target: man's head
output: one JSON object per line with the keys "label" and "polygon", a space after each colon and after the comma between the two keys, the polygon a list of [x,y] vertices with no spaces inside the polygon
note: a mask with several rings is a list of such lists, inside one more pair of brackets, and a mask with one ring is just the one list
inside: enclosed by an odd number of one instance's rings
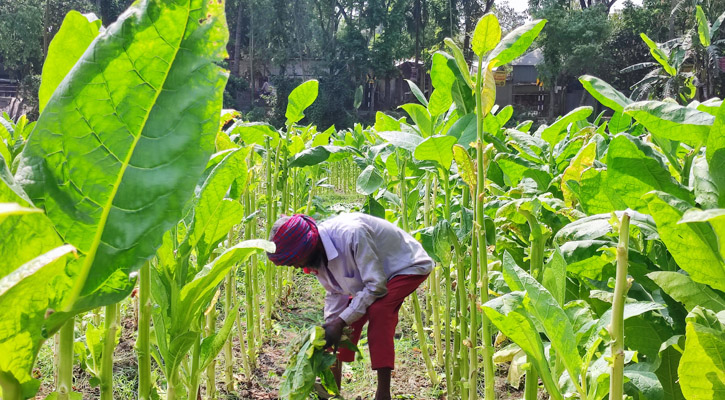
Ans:
{"label": "man's head", "polygon": [[321,261],[322,254],[318,230],[315,221],[311,217],[301,214],[297,214],[292,216],[283,216],[276,221],[272,227],[270,234],[270,241],[274,242],[276,246],[276,253],[267,253],[268,258],[276,265],[287,265],[302,268],[318,268]]}

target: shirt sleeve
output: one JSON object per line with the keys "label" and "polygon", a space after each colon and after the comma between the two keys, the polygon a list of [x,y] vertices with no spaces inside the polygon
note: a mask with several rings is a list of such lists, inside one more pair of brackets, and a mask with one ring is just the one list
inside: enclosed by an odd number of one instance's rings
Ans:
{"label": "shirt sleeve", "polygon": [[326,322],[335,317],[339,315],[347,308],[349,301],[349,296],[344,294],[333,292],[328,291],[325,298],[324,314],[324,318]]}
{"label": "shirt sleeve", "polygon": [[344,320],[348,326],[363,316],[366,312],[368,307],[377,299],[387,294],[387,278],[382,263],[379,259],[375,242],[370,234],[369,230],[363,226],[353,235],[353,239],[351,244],[356,265],[359,271],[364,285],[362,290],[355,294],[349,306],[340,314],[340,318]]}

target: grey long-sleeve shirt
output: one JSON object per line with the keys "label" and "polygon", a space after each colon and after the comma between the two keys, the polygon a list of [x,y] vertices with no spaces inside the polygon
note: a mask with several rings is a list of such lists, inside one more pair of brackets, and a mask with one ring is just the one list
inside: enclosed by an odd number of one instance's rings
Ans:
{"label": "grey long-sleeve shirt", "polygon": [[319,224],[318,229],[328,260],[327,266],[320,266],[317,277],[327,292],[325,303],[325,321],[338,316],[349,325],[363,316],[370,305],[377,299],[387,294],[387,281],[398,275],[425,275],[430,273],[434,264],[421,245],[410,235],[388,221],[361,213],[351,213],[338,215]]}

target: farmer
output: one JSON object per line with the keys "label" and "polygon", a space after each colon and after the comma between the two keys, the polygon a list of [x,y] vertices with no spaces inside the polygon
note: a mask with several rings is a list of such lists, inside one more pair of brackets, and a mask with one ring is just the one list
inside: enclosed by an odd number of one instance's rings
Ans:
{"label": "farmer", "polygon": [[[405,298],[416,290],[432,270],[434,263],[421,246],[412,236],[386,220],[359,213],[340,214],[317,225],[313,219],[305,215],[284,216],[275,222],[270,235],[277,247],[275,253],[268,253],[269,259],[277,265],[285,265],[303,268],[305,272],[315,274],[327,292],[324,309],[326,346],[338,346],[344,326],[352,327],[351,341],[357,345],[364,324],[369,321],[368,340],[372,369],[377,371],[378,382],[375,400],[391,399],[390,386],[391,372],[394,368],[394,335],[398,319],[398,312]],[[339,387],[341,382],[342,362],[354,361],[354,352],[343,348],[337,354],[338,361],[332,369]]]}

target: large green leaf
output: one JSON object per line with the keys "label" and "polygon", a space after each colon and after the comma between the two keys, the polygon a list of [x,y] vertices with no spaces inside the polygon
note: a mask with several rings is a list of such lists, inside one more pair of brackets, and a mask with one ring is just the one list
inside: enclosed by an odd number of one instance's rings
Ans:
{"label": "large green leaf", "polygon": [[304,118],[304,112],[316,99],[318,95],[319,82],[316,80],[310,80],[303,83],[297,87],[289,94],[287,107],[285,115],[288,125],[297,123]]}
{"label": "large green leaf", "polygon": [[654,150],[638,140],[627,135],[621,134],[611,141],[607,155],[607,175],[606,184],[628,207],[641,212],[647,212],[647,202],[641,197],[646,193],[655,190],[666,192],[685,200],[691,201],[691,193],[676,181],[665,167],[662,162],[657,160]]}
{"label": "large green leaf", "polygon": [[453,156],[456,162],[459,175],[464,182],[468,185],[471,194],[475,193],[475,188],[477,184],[477,174],[472,160],[470,156],[463,146],[457,144],[453,146]]}
{"label": "large green leaf", "polygon": [[563,257],[559,248],[557,246],[553,252],[550,260],[547,262],[543,272],[542,284],[552,295],[560,306],[564,305],[566,290],[566,274],[567,264]]}
{"label": "large green leaf", "polygon": [[[424,107],[428,107],[428,102],[420,88],[418,87],[416,83],[408,79],[406,79],[411,91],[418,100]],[[431,78],[432,77],[436,76],[432,73],[431,74]],[[434,64],[435,62],[435,56],[434,58]]]}
{"label": "large green leaf", "polygon": [[577,348],[574,331],[570,321],[559,303],[544,286],[518,266],[510,254],[505,252],[503,258],[503,274],[507,284],[514,291],[526,291],[528,301],[524,301],[525,308],[538,322],[551,342],[551,345],[563,362],[571,377],[578,380],[582,371],[582,363]]}
{"label": "large green leaf", "polygon": [[414,152],[416,148],[423,140],[423,138],[417,135],[403,132],[395,131],[385,131],[381,132],[377,132],[377,135],[384,139],[385,141],[390,142],[393,146],[407,150],[411,152]]}
{"label": "large green leaf", "polygon": [[664,292],[677,301],[683,303],[689,312],[698,305],[716,312],[725,310],[725,300],[706,285],[695,282],[688,276],[681,273],[670,271],[655,271],[646,275],[660,286]]}
{"label": "large green leaf", "polygon": [[617,112],[623,112],[625,107],[633,101],[614,88],[606,82],[596,77],[588,75],[582,75],[579,79],[585,89],[598,101],[603,105],[612,109]]}
{"label": "large green leaf", "polygon": [[400,108],[404,109],[409,115],[417,127],[423,137],[427,137],[432,134],[433,124],[431,119],[431,115],[427,109],[419,104],[415,104],[411,103],[409,104],[405,104],[400,106]]}
{"label": "large green leaf", "polygon": [[193,0],[183,4],[170,4],[159,1],[137,2],[93,42],[51,97],[20,157],[18,179],[35,203],[44,208],[63,240],[75,246],[82,255],[74,288],[64,308],[70,311],[80,296],[87,296],[84,308],[102,305],[130,292],[133,283],[127,276],[155,253],[164,232],[176,224],[213,149],[227,73],[217,65],[226,55],[225,47],[228,36],[222,3]]}
{"label": "large green leaf", "polygon": [[697,29],[700,42],[703,47],[709,47],[711,44],[711,27],[709,22],[701,6],[697,4],[696,11]]}
{"label": "large green leaf", "polygon": [[0,238],[0,255],[2,255],[2,262],[0,262],[0,278],[4,277],[23,264],[41,254],[51,250],[63,244],[47,216],[39,209],[33,208],[22,191],[15,183],[12,177],[7,174],[7,170],[4,164],[0,164]]}
{"label": "large green leaf", "polygon": [[670,65],[667,54],[653,41],[645,34],[641,32],[640,36],[650,49],[650,52],[653,57],[663,68],[670,76],[674,76],[678,74],[676,68]]}
{"label": "large green leaf", "polygon": [[376,119],[374,127],[375,131],[379,132],[388,131],[399,131],[401,128],[401,121],[405,121],[404,117],[399,120],[397,120],[390,116],[379,111],[376,114]]}
{"label": "large green leaf", "polygon": [[685,338],[681,335],[677,335],[669,339],[662,344],[659,351],[659,366],[655,371],[663,387],[664,395],[665,400],[683,400],[684,396],[682,394],[677,371],[681,357],[681,352],[680,347],[684,347],[684,340],[682,340],[682,346],[678,345],[680,340]]}
{"label": "large green leaf", "polygon": [[725,394],[725,327],[714,313],[701,307],[696,307],[687,316],[685,351],[682,356],[678,370],[681,388],[685,398],[689,400],[711,400],[722,399]]}
{"label": "large green leaf", "polygon": [[559,400],[563,399],[555,380],[551,373],[544,351],[544,347],[539,334],[533,324],[530,316],[524,307],[526,296],[525,292],[515,291],[493,299],[483,305],[483,311],[495,326],[522,349],[527,355],[527,360],[535,366],[551,398]]}
{"label": "large green leaf", "polygon": [[575,109],[560,118],[550,126],[544,129],[541,134],[541,138],[550,144],[552,147],[561,141],[566,132],[567,127],[571,124],[588,118],[593,113],[593,108],[589,106],[584,106]]}
{"label": "large green leaf", "polygon": [[368,165],[360,174],[357,179],[356,184],[356,191],[359,193],[367,196],[375,192],[384,182],[382,177],[373,165]]}
{"label": "large green leaf", "polygon": [[302,151],[296,154],[288,165],[289,168],[310,166],[319,164],[329,159],[331,154],[339,153],[345,151],[345,148],[337,146],[327,145],[320,145]]}
{"label": "large green leaf", "polygon": [[71,281],[65,274],[66,258],[75,249],[69,245],[64,245],[37,256],[0,279],[0,306],[3,311],[0,317],[0,372],[21,385],[23,398],[30,398],[34,396],[39,384],[31,375],[36,356],[48,333],[42,328],[46,322],[46,315],[61,306],[64,296],[68,291]]}
{"label": "large green leaf", "polygon": [[678,223],[686,210],[692,208],[689,204],[668,194],[656,191],[645,196],[651,214],[654,218],[660,235],[668,250],[679,266],[690,274],[693,281],[709,285],[721,291],[725,290],[725,266],[718,245],[718,238],[710,224],[704,222]]}
{"label": "large green leaf", "polygon": [[725,107],[721,105],[716,110],[715,119],[708,135],[706,151],[706,157],[712,179],[720,193],[724,193],[720,197],[725,204]]}
{"label": "large green leaf", "polygon": [[444,42],[451,51],[455,60],[457,67],[467,86],[472,90],[474,85],[471,79],[470,73],[470,69],[465,59],[463,52],[457,44],[450,38],[445,38]]}
{"label": "large green leaf", "polygon": [[92,42],[99,34],[101,27],[101,20],[92,14],[84,15],[72,9],[65,17],[60,28],[49,45],[43,68],[38,96],[38,104],[40,112],[42,112],[53,93],[67,74],[80,58]]}
{"label": "large green leaf", "polygon": [[653,135],[671,140],[679,141],[694,146],[706,143],[710,129],[715,119],[709,114],[689,107],[685,107],[674,103],[657,101],[642,101],[630,104],[625,109],[625,113],[630,115],[649,130]]}
{"label": "large green leaf", "polygon": [[503,153],[499,153],[494,160],[510,180],[512,186],[516,186],[523,178],[528,177],[534,179],[537,183],[539,189],[543,190],[547,188],[552,178],[548,171],[547,167],[535,163],[527,160],[514,154]]}
{"label": "large green leaf", "polygon": [[184,318],[174,322],[174,324],[185,329],[191,326],[190,321],[202,314],[207,305],[212,298],[217,287],[224,278],[230,268],[239,263],[243,263],[251,256],[260,250],[272,253],[276,250],[272,242],[257,239],[244,241],[228,249],[213,261],[205,266],[194,278],[191,282],[183,287],[179,295],[180,302],[178,306]]}
{"label": "large green leaf", "polygon": [[596,156],[596,142],[591,142],[580,149],[578,154],[572,159],[568,167],[564,171],[561,178],[561,188],[566,204],[572,207],[575,197],[575,196],[570,187],[570,181],[580,183],[582,174],[584,170],[592,166]]}
{"label": "large green leaf", "polygon": [[488,63],[493,62],[493,67],[504,65],[514,60],[526,52],[544,27],[547,22],[546,20],[534,20],[526,23],[507,34],[489,54],[486,61]]}
{"label": "large green leaf", "polygon": [[215,166],[205,181],[195,202],[192,224],[188,232],[189,244],[191,248],[197,248],[197,262],[202,265],[206,263],[217,243],[224,238],[232,227],[240,222],[244,216],[243,207],[238,200],[225,198],[230,187],[235,181],[243,188],[246,183],[247,166],[245,160],[249,153],[249,148],[240,148],[229,152],[220,163]]}
{"label": "large green leaf", "polygon": [[256,144],[261,146],[265,145],[266,138],[270,137],[270,146],[275,149],[280,139],[280,135],[271,125],[260,122],[253,122],[251,123],[241,123],[235,124],[230,133],[230,135],[238,134],[246,144]]}
{"label": "large green leaf", "polygon": [[[695,198],[695,203],[704,209],[710,209],[717,208],[721,197],[719,193],[718,186],[714,179],[715,179],[711,173],[705,157],[701,155],[697,155],[692,162],[692,179]],[[724,175],[718,171],[715,175]],[[725,203],[725,195],[721,198]]]}
{"label": "large green leaf", "polygon": [[449,170],[451,166],[453,158],[453,146],[457,143],[456,137],[436,135],[426,139],[417,146],[413,154],[415,158],[422,161],[425,160],[434,161],[445,170]]}
{"label": "large green leaf", "polygon": [[473,34],[471,42],[473,52],[481,58],[486,53],[494,49],[501,39],[501,30],[498,19],[493,13],[490,13],[485,15],[478,21]]}

